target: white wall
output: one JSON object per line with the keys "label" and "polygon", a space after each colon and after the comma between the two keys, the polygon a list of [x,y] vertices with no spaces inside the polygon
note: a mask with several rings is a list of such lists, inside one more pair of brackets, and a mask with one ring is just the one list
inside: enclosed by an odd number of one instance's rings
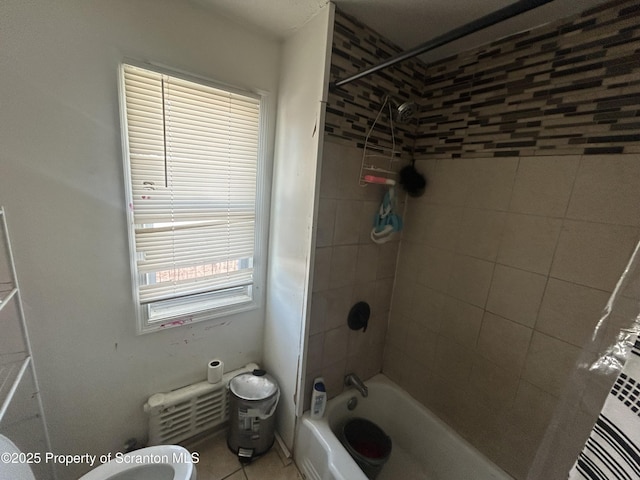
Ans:
{"label": "white wall", "polygon": [[313,230],[317,208],[317,186],[324,128],[324,117],[333,27],[334,6],[330,3],[293,36],[287,39],[283,46],[281,76],[279,93],[271,219],[267,304],[264,344],[264,365],[278,380],[282,393],[279,407],[277,428],[286,444],[291,448],[293,443],[296,408],[301,398],[298,389],[304,367],[302,357],[310,302],[310,284],[315,236]]}
{"label": "white wall", "polygon": [[[151,60],[225,83],[271,92],[271,123],[268,158],[272,158],[276,93],[278,88],[280,43],[250,32],[186,1],[164,0],[63,0],[3,0],[0,6],[0,201],[6,208],[41,387],[54,450],[65,454],[88,453],[101,454],[118,451],[126,438],[144,436],[148,427],[141,407],[149,395],[205,379],[205,362],[214,355],[222,358],[230,369],[262,358],[263,310],[233,317],[219,327],[207,322],[136,337],[134,311],[131,295],[117,92],[117,66],[125,56],[141,60]],[[75,478],[88,469],[86,464],[59,470],[61,478]]]}

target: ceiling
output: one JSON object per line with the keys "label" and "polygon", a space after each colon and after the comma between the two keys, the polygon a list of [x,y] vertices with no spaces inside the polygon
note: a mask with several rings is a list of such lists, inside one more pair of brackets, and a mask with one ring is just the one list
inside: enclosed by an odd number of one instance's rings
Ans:
{"label": "ceiling", "polygon": [[[515,2],[515,0],[333,0],[339,9],[356,18],[404,49],[410,49],[451,30]],[[191,0],[246,26],[278,38],[286,38],[301,27],[327,4],[329,0]],[[421,56],[422,61],[430,62],[518,32],[580,12],[605,0],[555,0],[550,3],[444,46]]]}

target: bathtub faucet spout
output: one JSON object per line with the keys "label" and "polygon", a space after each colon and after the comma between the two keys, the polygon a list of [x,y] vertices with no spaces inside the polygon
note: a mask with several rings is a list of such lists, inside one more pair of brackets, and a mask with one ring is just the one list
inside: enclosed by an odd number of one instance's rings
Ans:
{"label": "bathtub faucet spout", "polygon": [[368,397],[368,388],[360,378],[354,373],[349,373],[351,374],[346,375],[344,381],[345,386],[352,386],[356,388],[360,392],[363,397]]}

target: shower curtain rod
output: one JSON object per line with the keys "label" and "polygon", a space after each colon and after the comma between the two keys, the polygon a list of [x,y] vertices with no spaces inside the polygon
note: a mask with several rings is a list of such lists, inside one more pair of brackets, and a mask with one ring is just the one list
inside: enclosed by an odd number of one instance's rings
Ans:
{"label": "shower curtain rod", "polygon": [[330,87],[339,87],[358,79],[394,65],[408,59],[449,43],[470,34],[491,26],[508,19],[553,1],[555,0],[520,0],[512,4],[452,30],[442,35],[436,37],[412,49],[393,56],[381,63],[346,78],[333,82]]}

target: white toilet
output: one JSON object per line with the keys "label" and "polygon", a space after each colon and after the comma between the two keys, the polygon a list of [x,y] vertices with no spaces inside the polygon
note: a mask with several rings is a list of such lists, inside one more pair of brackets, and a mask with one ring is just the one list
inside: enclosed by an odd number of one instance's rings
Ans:
{"label": "white toilet", "polygon": [[[196,469],[189,452],[182,447],[174,445],[161,445],[141,449],[128,453],[95,468],[78,480],[196,480]],[[28,464],[0,462],[0,479],[25,480],[36,480]],[[17,446],[9,439],[0,434],[0,453],[17,454],[21,453]]]}

